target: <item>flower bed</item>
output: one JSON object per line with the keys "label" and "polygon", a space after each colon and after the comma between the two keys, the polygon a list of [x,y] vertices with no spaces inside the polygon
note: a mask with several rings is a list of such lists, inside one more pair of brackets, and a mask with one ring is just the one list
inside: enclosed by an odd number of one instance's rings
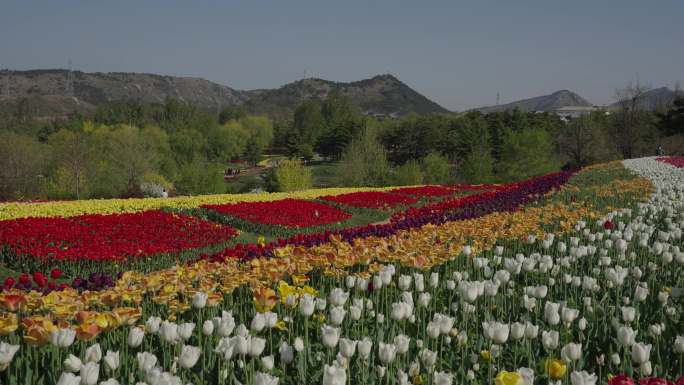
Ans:
{"label": "flower bed", "polygon": [[673,157],[662,157],[656,158],[657,161],[669,164],[675,167],[680,168],[684,168],[684,157],[677,157],[671,156]]}
{"label": "flower bed", "polygon": [[[148,384],[347,384],[494,384],[655,385],[672,381],[684,385],[684,337],[682,333],[684,254],[681,249],[684,179],[682,170],[652,159],[625,161],[625,166],[659,186],[652,197],[631,194],[642,180],[630,176],[611,191],[603,191],[601,179],[588,177],[596,183],[558,192],[569,174],[540,177],[479,197],[472,204],[429,209],[419,218],[398,218],[387,237],[378,233],[348,241],[339,233],[330,235],[330,241],[309,247],[289,245],[272,249],[273,258],[258,258],[244,264],[232,259],[217,263],[205,260],[149,273],[124,272],[111,290],[81,293],[72,289],[46,295],[9,290],[0,293],[0,379],[3,384],[112,384],[144,382]],[[568,193],[584,197],[582,202],[564,201]],[[607,207],[607,201],[620,203],[620,207]]]}
{"label": "flower bed", "polygon": [[132,257],[137,258],[166,253],[173,253],[226,242],[237,234],[232,228],[184,215],[178,215],[157,211],[149,211],[135,214],[91,215],[66,218],[25,218],[0,222],[0,244],[6,245],[13,254],[30,256],[46,264],[59,263],[63,261],[73,262],[84,261],[119,261]]}
{"label": "flower bed", "polygon": [[388,192],[395,194],[407,195],[417,197],[440,197],[454,195],[457,191],[456,189],[445,186],[435,185],[429,185],[425,186],[411,187],[406,187],[395,189]]}
{"label": "flower bed", "polygon": [[418,199],[416,198],[404,195],[385,192],[371,191],[373,192],[364,191],[346,194],[330,196],[321,196],[319,199],[344,205],[359,208],[382,209],[389,209],[401,205],[409,205],[418,201]]}
{"label": "flower bed", "polygon": [[346,212],[318,202],[295,199],[285,199],[283,200],[264,202],[255,202],[220,205],[203,205],[202,208],[212,210],[222,215],[226,215],[236,217],[248,221],[268,225],[276,225],[291,228],[303,228],[341,222],[352,217],[352,215]]}

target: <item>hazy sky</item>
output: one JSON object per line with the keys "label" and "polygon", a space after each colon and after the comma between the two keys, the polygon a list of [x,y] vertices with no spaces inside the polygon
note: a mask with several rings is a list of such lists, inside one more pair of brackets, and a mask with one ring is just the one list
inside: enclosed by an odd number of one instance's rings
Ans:
{"label": "hazy sky", "polygon": [[2,0],[0,19],[0,68],[22,69],[41,68],[66,68],[70,58],[75,69],[86,71],[127,71],[201,77],[239,89],[274,88],[302,77],[304,73],[336,81],[352,81],[388,72],[447,108],[460,110],[495,103],[497,91],[501,94],[501,103],[569,88],[596,104],[611,103],[614,89],[636,79],[653,86],[670,86],[684,79],[684,0],[501,1],[299,0],[246,0],[242,1],[176,0],[53,0]]}

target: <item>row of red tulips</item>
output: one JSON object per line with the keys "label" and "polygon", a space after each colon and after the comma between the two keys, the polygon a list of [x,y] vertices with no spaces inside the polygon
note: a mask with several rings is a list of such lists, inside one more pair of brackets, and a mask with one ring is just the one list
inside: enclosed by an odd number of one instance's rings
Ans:
{"label": "row of red tulips", "polygon": [[317,202],[298,199],[286,199],[277,201],[261,202],[245,202],[233,204],[213,205],[203,205],[202,208],[212,210],[222,215],[226,215],[261,224],[282,226],[290,228],[303,228],[341,222],[352,217],[352,215],[342,210]]}
{"label": "row of red tulips", "polygon": [[185,215],[179,215],[158,211],[149,211],[140,213],[109,215],[88,215],[65,218],[25,218],[13,220],[0,221],[0,244],[8,247],[11,252],[18,255],[28,255],[43,261],[119,261],[131,257],[145,257],[158,254],[173,253],[188,249],[193,249],[226,242],[238,233],[233,228]]}
{"label": "row of red tulips", "polygon": [[406,206],[417,202],[418,198],[406,195],[387,192],[371,191],[373,192],[357,192],[346,194],[331,196],[322,196],[319,199],[344,205],[357,208],[380,209],[389,209],[401,205]]}
{"label": "row of red tulips", "polygon": [[659,161],[661,162],[666,163],[667,163],[678,168],[684,168],[684,157],[680,156],[676,156],[678,157],[660,157],[655,159]]}

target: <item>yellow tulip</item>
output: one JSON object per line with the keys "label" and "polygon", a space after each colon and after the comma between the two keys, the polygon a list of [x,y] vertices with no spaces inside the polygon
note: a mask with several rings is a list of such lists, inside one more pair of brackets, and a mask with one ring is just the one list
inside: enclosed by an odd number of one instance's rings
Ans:
{"label": "yellow tulip", "polygon": [[491,352],[488,350],[483,350],[480,352],[480,356],[483,361],[489,362],[491,359]]}
{"label": "yellow tulip", "polygon": [[0,313],[0,335],[4,336],[10,334],[18,329],[18,316],[14,313]]}
{"label": "yellow tulip", "polygon": [[567,366],[564,361],[557,359],[547,359],[546,364],[546,370],[550,378],[554,380],[558,380],[562,378],[565,374],[567,370]]}
{"label": "yellow tulip", "polygon": [[495,385],[523,385],[524,382],[522,377],[519,373],[515,372],[502,371],[496,376],[495,381]]}

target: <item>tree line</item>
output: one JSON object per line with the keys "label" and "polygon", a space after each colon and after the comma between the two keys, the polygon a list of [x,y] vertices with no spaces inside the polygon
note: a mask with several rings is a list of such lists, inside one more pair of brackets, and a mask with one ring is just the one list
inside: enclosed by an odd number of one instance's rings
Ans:
{"label": "tree line", "polygon": [[[0,200],[39,199],[80,199],[156,195],[161,188],[182,194],[235,192],[223,180],[223,170],[228,162],[238,161],[253,165],[260,161],[266,152],[304,161],[327,161],[336,166],[331,170],[337,185],[368,186],[463,182],[474,183],[508,182],[565,168],[578,168],[597,162],[655,154],[659,144],[684,134],[684,98],[680,96],[672,105],[659,111],[645,110],[641,99],[648,89],[637,85],[619,90],[617,108],[607,111],[596,111],[565,122],[554,113],[534,113],[515,110],[491,113],[470,112],[425,116],[411,115],[396,119],[368,117],[349,99],[334,92],[323,100],[309,100],[302,103],[288,119],[272,120],[264,116],[251,116],[238,107],[226,108],[218,113],[205,111],[194,105],[171,99],[159,104],[144,104],[130,101],[108,103],[87,114],[72,114],[68,118],[47,121],[36,118],[26,101],[0,111]],[[310,168],[296,162],[283,162],[281,169],[266,174],[262,184],[268,190],[284,190],[310,187],[313,181]]]}

